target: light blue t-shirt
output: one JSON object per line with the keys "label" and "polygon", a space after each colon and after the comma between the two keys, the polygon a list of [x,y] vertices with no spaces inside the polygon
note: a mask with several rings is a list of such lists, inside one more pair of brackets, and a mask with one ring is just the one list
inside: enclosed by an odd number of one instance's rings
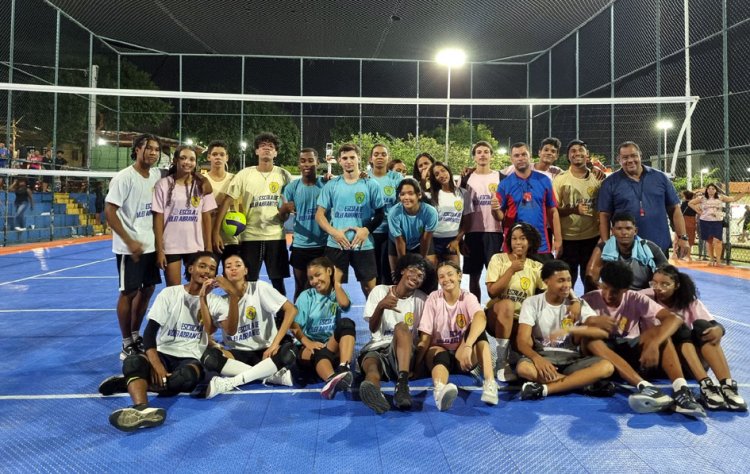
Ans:
{"label": "light blue t-shirt", "polygon": [[389,170],[384,176],[378,177],[374,175],[371,170],[368,174],[370,178],[377,182],[383,192],[383,196],[385,204],[385,213],[386,219],[375,229],[373,233],[388,233],[388,226],[387,217],[391,209],[398,201],[396,190],[403,177],[400,173]]}
{"label": "light blue t-shirt", "polygon": [[342,309],[336,299],[335,291],[332,290],[328,295],[323,295],[319,293],[313,288],[309,288],[301,293],[296,302],[298,312],[295,318],[295,322],[300,326],[304,334],[310,339],[316,341],[325,343],[333,334],[338,320],[341,316],[341,312],[348,312],[349,308]]}
{"label": "light blue t-shirt", "polygon": [[423,202],[419,204],[419,209],[415,215],[408,214],[400,202],[392,208],[388,218],[389,236],[392,241],[401,236],[405,239],[407,251],[419,247],[421,236],[426,232],[434,232],[437,227],[438,221],[438,211],[431,205]]}
{"label": "light blue t-shirt", "polygon": [[315,216],[317,209],[317,201],[320,193],[324,185],[323,179],[319,177],[314,185],[307,185],[303,183],[301,178],[294,181],[285,187],[283,191],[283,197],[286,202],[294,202],[296,213],[294,220],[294,235],[293,246],[297,248],[315,248],[324,246],[326,241],[327,236],[319,226],[315,220]]}
{"label": "light blue t-shirt", "polygon": [[[373,218],[376,209],[384,208],[383,193],[377,183],[371,179],[360,179],[352,184],[346,183],[342,176],[338,176],[329,181],[323,188],[318,199],[317,205],[327,210],[330,214],[330,224],[337,229],[345,229],[349,227],[363,227]],[[375,247],[371,234],[361,247],[352,250],[371,250]],[[327,242],[327,247],[339,248],[338,243],[329,235]],[[350,242],[354,238],[355,232],[351,230],[345,233]]]}

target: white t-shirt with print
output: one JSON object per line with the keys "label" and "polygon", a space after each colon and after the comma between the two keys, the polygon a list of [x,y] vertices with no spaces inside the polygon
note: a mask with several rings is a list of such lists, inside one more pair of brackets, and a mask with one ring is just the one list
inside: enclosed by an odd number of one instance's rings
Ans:
{"label": "white t-shirt with print", "polygon": [[[275,321],[275,316],[287,300],[285,296],[281,295],[271,284],[262,281],[248,282],[246,291],[238,303],[239,314],[237,331],[235,335],[224,334],[224,342],[229,348],[241,350],[252,351],[269,348],[278,332]],[[228,317],[228,311],[218,319],[218,323],[225,321]],[[228,302],[228,295],[223,299]]]}
{"label": "white t-shirt with print", "polygon": [[[117,173],[110,182],[106,202],[118,206],[117,215],[120,220],[125,231],[134,239],[142,243],[144,253],[155,253],[155,239],[153,229],[153,218],[151,210],[153,191],[156,184],[161,176],[161,171],[156,168],[149,168],[149,178],[144,178],[132,165]],[[118,234],[113,232],[112,241],[112,247],[115,254],[127,255],[131,254],[126,244]]]}
{"label": "white t-shirt with print", "polygon": [[[407,325],[416,339],[421,316],[427,296],[423,291],[417,290],[409,297],[397,300],[396,310],[384,309],[381,319],[380,326],[376,331],[371,333],[371,341],[366,344],[362,352],[373,350],[389,345],[392,341],[395,327],[398,323],[403,322]],[[369,323],[379,302],[388,295],[391,290],[392,286],[388,285],[378,285],[369,294],[364,310],[363,319]]]}

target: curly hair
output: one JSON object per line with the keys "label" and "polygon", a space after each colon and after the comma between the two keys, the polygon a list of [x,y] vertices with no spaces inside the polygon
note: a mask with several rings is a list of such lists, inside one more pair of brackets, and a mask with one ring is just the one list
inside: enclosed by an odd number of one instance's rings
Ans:
{"label": "curly hair", "polygon": [[698,299],[698,293],[695,285],[692,279],[686,274],[679,271],[675,266],[668,264],[664,264],[656,269],[655,273],[661,274],[671,279],[675,284],[675,290],[672,296],[672,307],[682,310],[688,308],[692,303]]}
{"label": "curly hair", "polygon": [[541,235],[535,227],[525,222],[519,222],[510,228],[505,239],[509,246],[511,241],[512,235],[515,230],[520,230],[526,239],[528,243],[527,256],[536,254],[541,244]]}

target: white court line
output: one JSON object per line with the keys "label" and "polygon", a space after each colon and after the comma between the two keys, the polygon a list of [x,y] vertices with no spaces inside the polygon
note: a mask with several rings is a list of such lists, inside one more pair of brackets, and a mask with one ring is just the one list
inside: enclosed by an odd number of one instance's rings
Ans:
{"label": "white court line", "polygon": [[746,327],[750,328],[750,324],[739,321],[733,319],[720,316],[718,316],[714,314],[715,319],[720,319],[732,322],[733,323]]}
{"label": "white court line", "polygon": [[73,269],[80,268],[104,262],[113,260],[116,258],[114,257],[104,259],[90,262],[70,267],[68,267],[36,275],[19,279],[4,282],[0,282],[0,286],[16,283],[44,276],[51,275],[61,272]]}
{"label": "white court line", "polygon": [[37,309],[7,309],[0,310],[0,313],[20,313],[43,312],[47,313],[52,312],[85,312],[108,311],[116,311],[116,308],[51,308],[39,308]]}
{"label": "white court line", "polygon": [[118,279],[118,276],[40,276],[34,278],[44,280],[51,280],[62,279],[60,280],[69,279]]}

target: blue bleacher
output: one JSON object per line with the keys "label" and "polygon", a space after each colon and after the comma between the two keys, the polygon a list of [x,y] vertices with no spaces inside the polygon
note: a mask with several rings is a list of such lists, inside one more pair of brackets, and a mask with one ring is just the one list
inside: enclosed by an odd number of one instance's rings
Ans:
{"label": "blue bleacher", "polygon": [[[6,244],[10,245],[31,242],[36,242],[62,239],[77,236],[93,235],[93,225],[85,226],[80,225],[78,216],[66,214],[66,204],[53,204],[53,193],[34,193],[34,208],[27,210],[25,217],[26,231],[18,231],[14,230],[15,193],[9,193],[6,200],[6,191],[0,191],[0,245]],[[86,204],[87,194],[79,193],[70,196],[80,203]],[[54,211],[54,231],[51,233],[52,223],[51,211]],[[94,209],[93,196],[88,208]]]}

